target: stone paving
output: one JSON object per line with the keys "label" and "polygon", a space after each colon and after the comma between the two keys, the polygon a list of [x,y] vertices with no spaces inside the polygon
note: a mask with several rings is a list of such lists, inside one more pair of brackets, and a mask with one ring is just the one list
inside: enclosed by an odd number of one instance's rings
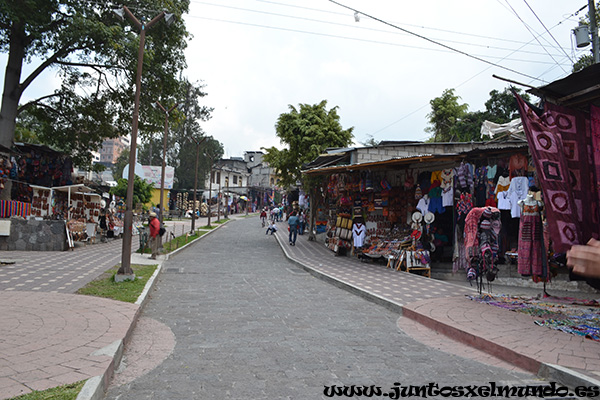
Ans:
{"label": "stone paving", "polygon": [[[318,398],[325,382],[388,385],[396,381],[420,382],[427,378],[449,383],[484,382],[491,377],[500,382],[529,383],[536,369],[540,364],[555,363],[593,378],[598,376],[599,343],[533,325],[531,321],[509,312],[467,300],[463,295],[474,293],[471,288],[391,270],[374,263],[362,263],[351,257],[336,257],[321,244],[308,241],[300,235],[296,247],[289,247],[284,222],[276,236],[266,236],[256,217],[231,222],[167,262],[157,291],[151,293],[149,313],[140,319],[140,326],[157,334],[137,336],[137,350],[132,346],[123,373],[114,380],[130,399],[140,393],[159,398]],[[0,399],[81,379],[111,368],[107,348],[129,336],[140,309],[135,305],[73,295],[77,289],[120,261],[121,240],[81,247],[69,252],[2,252],[0,259],[16,259],[16,264],[0,265]],[[328,281],[380,305],[332,288]],[[189,228],[189,220],[172,224],[175,230]],[[488,342],[479,340],[492,337],[497,347],[490,353]],[[282,258],[280,247],[296,264]]]}
{"label": "stone paving", "polygon": [[534,375],[518,370],[507,370],[436,350],[413,339],[396,326],[399,314],[317,279],[284,257],[274,236],[266,236],[261,228],[256,228],[257,218],[233,221],[167,261],[141,317],[152,319],[170,328],[176,340],[174,351],[154,369],[123,385],[118,373],[106,399],[311,399],[326,398],[324,391],[327,385],[378,385],[386,389],[396,382],[418,385],[430,382],[461,384],[473,383],[486,384],[491,380],[512,385],[542,383]]}
{"label": "stone paving", "polygon": [[331,276],[360,294],[361,289],[375,294],[368,299],[389,301],[394,305],[401,305],[403,317],[412,319],[435,331],[476,348],[513,365],[538,374],[541,367],[558,365],[582,374],[595,384],[600,384],[600,342],[535,325],[531,316],[514,312],[469,300],[464,294],[475,294],[474,290],[449,283],[437,281],[404,272],[388,269],[383,265],[364,263],[353,257],[337,257],[322,244],[311,242],[301,235],[295,246],[288,246],[286,226],[281,222],[278,240],[287,256],[311,270]]}
{"label": "stone paving", "polygon": [[73,383],[103,374],[113,362],[113,358],[101,351],[116,341],[124,338],[131,327],[139,307],[133,304],[86,296],[80,296],[72,294],[17,291],[1,291],[0,296],[0,399],[4,399],[38,390],[43,390],[69,383]]}

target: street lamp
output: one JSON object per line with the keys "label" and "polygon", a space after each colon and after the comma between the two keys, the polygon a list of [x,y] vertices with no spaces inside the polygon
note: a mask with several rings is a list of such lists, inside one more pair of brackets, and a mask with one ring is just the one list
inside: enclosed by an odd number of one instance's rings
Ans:
{"label": "street lamp", "polygon": [[177,108],[178,103],[174,105],[168,110],[158,101],[154,102],[165,114],[165,118],[163,138],[163,153],[161,171],[160,203],[159,218],[160,222],[164,224],[164,216],[163,212],[164,208],[164,183],[165,179],[166,159],[166,152],[168,132],[168,119],[171,111]]}
{"label": "street lamp", "polygon": [[196,208],[197,196],[197,191],[198,171],[199,153],[200,145],[206,140],[206,136],[199,141],[192,136],[190,138],[194,141],[197,147],[196,149],[195,172],[194,186],[193,207],[193,211],[191,229],[191,234],[195,233]]}
{"label": "street lamp", "polygon": [[135,278],[131,265],[132,226],[133,218],[133,194],[135,174],[136,152],[138,125],[140,96],[141,92],[141,77],[143,65],[145,38],[146,31],[163,18],[168,17],[168,22],[173,20],[172,14],[168,14],[163,11],[147,23],[138,20],[125,5],[121,9],[115,10],[115,14],[123,21],[125,15],[134,25],[140,32],[139,41],[138,60],[136,78],[136,86],[133,116],[129,161],[128,184],[126,198],[126,209],[125,213],[121,265],[115,277],[115,281],[120,281]]}
{"label": "street lamp", "polygon": [[[212,208],[211,204],[212,200],[212,191],[213,171],[213,167],[215,158],[216,158],[214,154],[210,154],[205,150],[203,153],[205,157],[209,159],[211,164],[210,163],[209,182],[209,188],[208,211],[208,219],[207,226],[210,227],[211,225],[211,218]],[[217,211],[219,214],[220,210],[220,208],[218,205],[217,207]],[[219,202],[219,197],[217,194],[217,199]]]}

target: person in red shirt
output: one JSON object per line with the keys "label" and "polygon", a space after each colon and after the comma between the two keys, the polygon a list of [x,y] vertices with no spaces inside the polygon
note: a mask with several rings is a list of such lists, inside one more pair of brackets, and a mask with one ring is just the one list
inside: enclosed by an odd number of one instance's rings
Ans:
{"label": "person in red shirt", "polygon": [[159,240],[160,222],[157,217],[157,214],[153,212],[150,212],[149,215],[150,240],[149,240],[152,253],[150,259],[156,259],[158,254],[159,244]]}

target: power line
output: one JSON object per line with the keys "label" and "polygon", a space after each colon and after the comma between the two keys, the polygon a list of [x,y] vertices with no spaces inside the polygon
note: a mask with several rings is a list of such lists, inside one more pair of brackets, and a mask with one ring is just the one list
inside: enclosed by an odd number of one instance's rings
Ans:
{"label": "power line", "polygon": [[[400,34],[402,33],[385,30],[340,23],[311,18],[252,9],[245,8],[196,0],[193,3],[206,5],[237,10],[255,13],[274,16],[313,22],[344,27],[350,27],[353,29],[358,29],[389,34]],[[431,28],[423,26],[404,24],[404,25],[443,32],[472,37],[482,38],[519,44],[533,44],[530,42],[524,42],[497,38],[485,36],[440,29]],[[488,49],[512,51],[512,48],[508,48],[476,43],[445,39],[445,43],[452,43],[484,48]],[[256,0],[256,1],[283,6],[291,7],[313,11],[324,12],[339,15],[347,16],[346,14],[293,5],[289,5],[267,0]],[[546,53],[531,51],[522,51],[522,53],[538,55],[546,55]]]}
{"label": "power line", "polygon": [[[469,33],[461,32],[457,31],[425,26],[406,23],[400,23],[392,21],[395,25],[401,25],[446,33],[485,39],[518,44],[531,44],[531,41],[527,42],[516,40]],[[256,0],[254,1],[277,5],[285,7],[290,7],[312,11],[347,17],[349,16],[344,13],[330,11],[328,10],[318,9],[294,5],[282,3],[274,1],[264,0]],[[192,0],[193,3],[204,3],[200,1]],[[572,16],[577,14],[571,14]],[[389,32],[388,30],[383,32]]]}
{"label": "power line", "polygon": [[[529,25],[525,23],[525,22],[516,11],[510,4],[508,0],[505,0],[506,3],[510,8],[513,12],[516,17],[521,21],[526,28],[544,49],[547,53],[557,65],[560,65],[541,43],[538,38],[538,35],[533,33]],[[561,69],[566,73],[567,72],[561,65]]]}
{"label": "power line", "polygon": [[574,62],[573,61],[558,42],[556,39],[541,20],[534,10],[531,7],[527,1],[528,0],[523,0],[528,7],[537,19],[557,45],[560,50],[562,50],[565,55],[570,60],[572,64]]}
{"label": "power line", "polygon": [[333,0],[328,0],[331,2],[345,8],[387,25],[403,31],[420,38],[429,42],[447,49],[484,63],[515,73],[522,76],[537,80],[537,78],[527,74],[518,71],[511,68],[499,65],[492,62],[484,59],[480,57],[472,55],[461,50],[456,49],[452,47],[423,36],[407,30],[380,19],[364,13],[360,11],[347,6],[337,2]]}
{"label": "power line", "polygon": [[[244,22],[197,16],[189,16],[190,18],[201,19],[211,21],[228,23],[255,27],[269,29],[320,36],[327,37],[357,41],[367,43],[386,45],[421,50],[451,53],[450,51],[446,51],[439,49],[408,45],[396,43],[364,39],[346,36],[322,33],[311,31],[280,27]],[[515,58],[509,59],[505,57],[489,56],[486,55],[488,58],[520,62],[538,64],[549,64],[548,62],[542,61],[535,61],[523,59],[517,59]]]}

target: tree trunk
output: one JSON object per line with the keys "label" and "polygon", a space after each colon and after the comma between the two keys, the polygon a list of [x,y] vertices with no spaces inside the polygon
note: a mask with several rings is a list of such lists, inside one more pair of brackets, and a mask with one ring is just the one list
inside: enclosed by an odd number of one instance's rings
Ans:
{"label": "tree trunk", "polygon": [[8,148],[12,148],[18,107],[22,92],[20,82],[25,52],[25,33],[22,25],[14,25],[11,32],[9,51],[9,55],[6,68],[4,85],[0,110],[0,144]]}
{"label": "tree trunk", "polygon": [[310,211],[309,232],[308,241],[316,241],[316,227],[317,205],[317,193],[316,187],[311,187],[310,192],[309,201]]}
{"label": "tree trunk", "polygon": [[[22,25],[13,25],[10,40],[9,51],[9,55],[6,68],[4,85],[0,110],[0,145],[4,146],[11,149],[13,145],[18,107],[22,92],[20,82],[25,52],[25,33]],[[3,189],[0,193],[0,199],[5,200],[10,200],[12,188],[12,181],[7,180]]]}

